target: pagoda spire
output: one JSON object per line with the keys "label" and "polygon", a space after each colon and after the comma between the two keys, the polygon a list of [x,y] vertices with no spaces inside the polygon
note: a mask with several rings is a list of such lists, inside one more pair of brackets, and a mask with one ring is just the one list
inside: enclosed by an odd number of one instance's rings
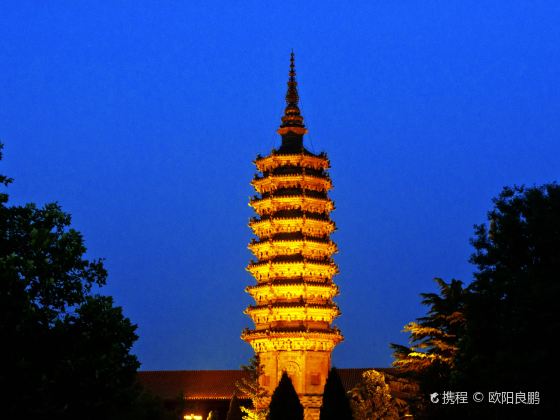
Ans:
{"label": "pagoda spire", "polygon": [[303,135],[307,133],[299,107],[299,96],[297,88],[295,65],[295,56],[292,49],[291,55],[289,76],[287,84],[286,101],[286,107],[284,111],[284,114],[281,119],[282,123],[277,131],[279,134],[284,135],[290,132],[300,135]]}

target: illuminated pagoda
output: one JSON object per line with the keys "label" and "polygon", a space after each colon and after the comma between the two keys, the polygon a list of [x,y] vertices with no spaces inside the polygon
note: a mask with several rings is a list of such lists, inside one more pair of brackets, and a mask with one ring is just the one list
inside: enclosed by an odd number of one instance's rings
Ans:
{"label": "illuminated pagoda", "polygon": [[254,329],[245,329],[241,338],[249,343],[260,358],[261,368],[259,383],[272,394],[284,371],[288,373],[304,407],[306,419],[318,419],[325,382],[330,368],[332,349],[344,339],[332,322],[341,313],[332,299],[338,294],[338,288],[333,282],[333,276],[339,272],[331,256],[338,250],[330,236],[336,227],[329,215],[335,205],[327,195],[333,184],[328,174],[330,163],[325,153],[315,154],[304,148],[303,138],[307,131],[300,113],[294,59],[292,52],[286,98],[287,105],[278,132],[282,138],[281,146],[264,157],[258,156],[254,163],[259,171],[251,183],[257,192],[249,203],[258,215],[251,219],[249,225],[256,237],[248,246],[258,260],[250,262],[247,268],[257,283],[245,289],[256,301],[244,311],[254,322]]}

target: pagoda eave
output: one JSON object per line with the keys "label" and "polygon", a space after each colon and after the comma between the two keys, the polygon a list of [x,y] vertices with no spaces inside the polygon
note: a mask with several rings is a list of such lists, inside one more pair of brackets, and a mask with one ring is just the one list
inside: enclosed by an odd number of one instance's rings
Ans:
{"label": "pagoda eave", "polygon": [[307,167],[315,169],[327,169],[330,167],[330,163],[325,154],[317,156],[303,153],[293,154],[286,154],[274,153],[265,157],[258,157],[254,162],[258,170],[262,172],[268,171],[276,168],[280,166],[286,166],[286,165]]}
{"label": "pagoda eave", "polygon": [[294,350],[321,351],[329,352],[333,350],[335,346],[344,340],[344,338],[337,328],[332,330],[319,332],[311,331],[274,331],[270,330],[260,331],[254,331],[248,330],[243,332],[241,338],[250,344],[257,353],[265,351]]}
{"label": "pagoda eave", "polygon": [[270,239],[262,241],[256,241],[249,244],[248,247],[254,254],[258,258],[273,257],[277,255],[292,255],[301,254],[305,257],[311,258],[319,256],[323,258],[329,257],[337,252],[337,248],[333,241],[322,241],[321,239],[305,238],[304,239],[284,240],[280,240]]}
{"label": "pagoda eave", "polygon": [[333,211],[335,208],[333,200],[328,199],[309,197],[298,195],[294,195],[292,196],[282,196],[252,199],[249,204],[259,215],[266,215],[271,214],[277,211],[288,210],[300,210],[318,213],[327,213]]}
{"label": "pagoda eave", "polygon": [[332,187],[332,182],[329,178],[303,174],[284,174],[282,175],[270,175],[260,178],[255,178],[251,183],[258,193],[262,193],[281,188],[304,188],[317,191],[329,191]]}
{"label": "pagoda eave", "polygon": [[335,296],[338,292],[338,286],[333,283],[320,283],[307,281],[303,280],[290,280],[283,282],[275,282],[263,283],[256,285],[246,287],[246,292],[252,295],[259,293],[269,292],[281,296],[290,293],[290,295],[299,296],[304,293],[311,294],[319,294],[327,296]]}
{"label": "pagoda eave", "polygon": [[275,234],[280,233],[290,233],[295,229],[299,229],[305,235],[317,237],[322,237],[327,236],[336,230],[335,222],[328,220],[307,216],[297,217],[288,217],[272,216],[259,219],[254,218],[250,220],[249,225],[253,232],[262,239],[266,239]]}
{"label": "pagoda eave", "polygon": [[297,126],[292,127],[288,126],[286,127],[280,127],[277,131],[277,133],[281,135],[285,135],[289,133],[293,133],[299,135],[304,135],[309,132],[308,131],[305,127]]}

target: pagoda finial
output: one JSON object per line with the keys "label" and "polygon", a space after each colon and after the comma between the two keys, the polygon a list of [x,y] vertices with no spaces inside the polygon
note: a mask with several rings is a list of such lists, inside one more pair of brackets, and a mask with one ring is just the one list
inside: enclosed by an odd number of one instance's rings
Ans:
{"label": "pagoda finial", "polygon": [[291,53],[290,64],[289,78],[287,83],[288,87],[285,100],[287,104],[283,115],[281,119],[282,123],[277,131],[279,134],[283,135],[289,132],[302,135],[307,133],[299,107],[299,97],[297,87],[295,64],[295,57],[293,49]]}

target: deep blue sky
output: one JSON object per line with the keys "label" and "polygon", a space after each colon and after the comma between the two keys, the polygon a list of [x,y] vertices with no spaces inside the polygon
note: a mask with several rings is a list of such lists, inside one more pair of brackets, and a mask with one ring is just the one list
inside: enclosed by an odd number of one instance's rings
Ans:
{"label": "deep blue sky", "polygon": [[135,349],[145,369],[204,369],[235,368],[249,359],[251,348],[239,339],[241,329],[251,323],[241,312],[251,301],[242,289],[253,281],[244,268],[250,258],[248,220],[254,157],[280,144],[276,129],[280,122],[291,47],[295,50],[303,114],[310,133],[306,138],[308,148],[329,153],[335,190],[338,253],[341,318],[337,321],[347,340],[334,352],[334,363],[340,367],[387,366],[391,360],[388,342],[407,340],[401,326],[424,313],[417,294],[434,290],[433,277],[469,279],[472,268],[468,263],[473,224],[484,221],[492,199],[504,185],[545,183],[558,179],[560,147],[560,3],[556,1],[364,1],[345,8],[341,2],[199,2],[168,1],[30,2],[19,0],[0,3],[0,138],[6,145],[0,172],[16,178],[9,190],[13,203],[59,201],[73,216],[73,225],[85,235],[89,257],[104,257],[111,277],[105,289],[138,325],[140,338]]}

